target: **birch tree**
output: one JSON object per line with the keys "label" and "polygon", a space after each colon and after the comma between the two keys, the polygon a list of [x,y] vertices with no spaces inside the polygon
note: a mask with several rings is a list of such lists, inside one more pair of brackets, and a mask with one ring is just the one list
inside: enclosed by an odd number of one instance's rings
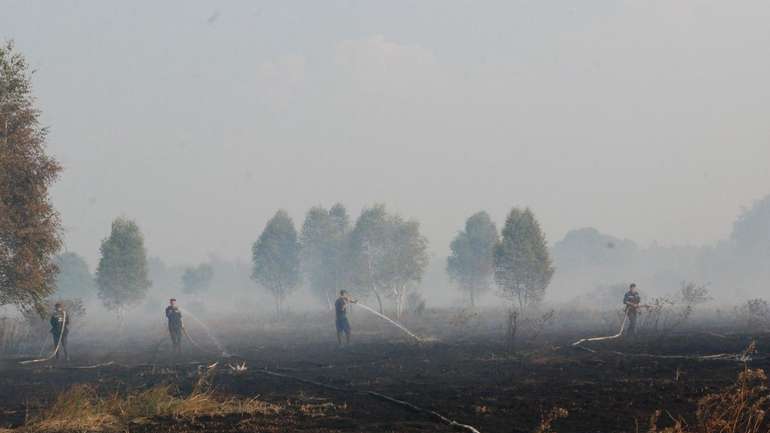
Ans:
{"label": "birch tree", "polygon": [[309,284],[310,290],[314,293],[331,308],[334,296],[341,289],[346,288],[349,273],[345,261],[346,248],[348,244],[347,239],[350,230],[348,217],[344,207],[340,204],[336,204],[329,210],[319,206],[311,208],[306,215],[301,234],[301,268]]}
{"label": "birch tree", "polygon": [[545,237],[534,215],[530,209],[522,210],[515,208],[510,211],[502,231],[502,238],[495,249],[495,272],[494,277],[503,297],[517,304],[519,313],[523,315],[529,306],[542,300],[554,272]]}
{"label": "birch tree", "polygon": [[252,279],[272,294],[275,302],[276,317],[280,319],[283,314],[283,305],[287,296],[298,287],[301,281],[300,264],[300,246],[297,233],[293,221],[285,211],[279,210],[267,224],[261,235],[252,247],[252,258],[253,264]]}
{"label": "birch tree", "polygon": [[151,283],[148,277],[148,268],[143,236],[138,226],[134,221],[123,218],[117,218],[112,224],[110,236],[102,241],[100,250],[101,256],[96,273],[96,279],[99,297],[107,308],[117,313],[118,317],[122,321],[125,311],[145,298]]}
{"label": "birch tree", "polygon": [[389,214],[383,205],[377,205],[371,208],[364,209],[359,217],[351,234],[351,260],[355,282],[365,288],[375,296],[380,312],[384,311],[383,297],[393,298],[396,309],[396,314],[399,318],[405,310],[408,294],[420,282],[428,263],[427,240],[419,231],[419,223],[413,220],[405,221],[400,216]]}
{"label": "birch tree", "polygon": [[447,271],[450,277],[460,288],[468,294],[471,306],[475,306],[478,296],[489,290],[492,284],[495,266],[494,252],[499,239],[497,228],[487,213],[482,211],[475,214],[467,219],[464,230],[459,232],[450,245],[451,253],[447,260]]}

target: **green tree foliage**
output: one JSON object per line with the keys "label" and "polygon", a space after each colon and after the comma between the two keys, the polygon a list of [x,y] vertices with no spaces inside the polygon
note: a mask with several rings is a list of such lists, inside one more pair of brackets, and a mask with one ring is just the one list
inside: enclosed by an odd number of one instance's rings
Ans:
{"label": "green tree foliage", "polygon": [[298,287],[301,281],[300,262],[300,245],[298,241],[298,235],[292,220],[285,211],[279,210],[267,224],[261,235],[252,247],[253,266],[252,277],[257,283],[269,291],[274,296],[277,318],[281,317],[283,309],[283,304],[288,295]]}
{"label": "green tree foliage", "polygon": [[191,294],[199,294],[208,290],[214,275],[213,267],[209,264],[201,264],[195,267],[187,267],[181,277],[182,283],[182,289],[184,293]]}
{"label": "green tree foliage", "polygon": [[94,296],[96,293],[94,278],[90,271],[86,262],[82,257],[75,253],[71,252],[66,252],[56,257],[56,263],[59,271],[56,277],[56,288],[55,297],[63,299],[88,299]]}
{"label": "green tree foliage", "polygon": [[148,269],[143,237],[137,224],[133,221],[118,217],[112,224],[110,236],[102,241],[100,250],[101,258],[97,268],[96,277],[99,297],[107,308],[117,312],[120,318],[127,308],[141,301],[146,295],[151,283],[148,277]]}
{"label": "green tree foliage", "polygon": [[530,209],[521,210],[514,207],[509,214],[502,232],[502,238],[495,249],[495,280],[501,291],[502,296],[518,304],[518,310],[522,314],[526,311],[527,307],[542,300],[554,272],[546,243],[545,237],[534,215]]}
{"label": "green tree foliage", "polygon": [[347,243],[347,239],[350,229],[350,224],[345,208],[341,204],[337,204],[328,211],[322,207],[313,207],[308,211],[303,226],[301,236],[301,256],[302,270],[308,281],[310,289],[331,307],[331,303],[337,291],[346,286],[348,273],[345,258]]}
{"label": "green tree foliage", "polygon": [[427,253],[427,239],[419,233],[419,222],[403,220],[400,216],[389,214],[383,205],[377,205],[371,208],[364,209],[359,217],[351,234],[351,263],[353,267],[353,275],[357,284],[368,289],[376,296],[381,313],[383,309],[383,293],[395,300],[397,318],[404,312],[409,294],[421,280],[429,260]]}
{"label": "green tree foliage", "polygon": [[475,307],[475,302],[478,296],[490,289],[495,268],[494,251],[499,239],[497,228],[487,213],[482,211],[473,215],[466,221],[465,230],[460,232],[450,244],[451,254],[447,260],[447,271],[451,279],[464,291],[468,293],[471,305]]}
{"label": "green tree foliage", "polygon": [[60,165],[45,153],[46,129],[40,126],[39,115],[32,92],[28,68],[23,56],[10,43],[0,47],[0,305],[15,304],[23,310],[35,309],[42,314],[44,309],[43,300],[55,291],[56,266],[53,259],[61,246],[59,217],[49,199],[49,188],[57,178],[60,171]]}

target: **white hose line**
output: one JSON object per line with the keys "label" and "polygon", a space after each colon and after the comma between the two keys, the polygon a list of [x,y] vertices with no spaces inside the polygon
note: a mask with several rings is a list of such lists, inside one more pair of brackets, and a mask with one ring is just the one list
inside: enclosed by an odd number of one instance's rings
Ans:
{"label": "white hose line", "polygon": [[621,337],[625,329],[626,324],[628,321],[628,314],[626,313],[625,315],[619,331],[617,334],[609,336],[597,337],[585,338],[577,341],[572,344],[572,346],[577,346],[585,342],[599,341],[615,339]]}
{"label": "white hose line", "polygon": [[94,369],[106,367],[116,365],[115,361],[108,361],[106,362],[97,364],[82,366],[75,366],[63,367],[66,369],[78,370],[83,369]]}
{"label": "white hose line", "polygon": [[[744,362],[751,360],[751,357],[744,353],[723,353],[711,355],[663,355],[643,353],[627,353],[615,351],[609,351],[608,353],[620,356],[639,357],[665,359],[678,359],[706,361],[711,360],[722,360]],[[618,338],[622,336],[628,319],[628,314],[626,314],[622,323],[620,330],[617,334],[610,336],[586,338],[577,341],[571,346],[578,346],[585,342],[609,340]],[[583,349],[596,353],[596,352],[590,349],[580,347]]]}
{"label": "white hose line", "polygon": [[55,357],[60,349],[64,332],[66,328],[67,324],[67,315],[66,311],[63,311],[62,325],[56,347],[55,348],[51,355],[46,358],[34,359],[33,360],[21,361],[20,364],[24,365],[43,362],[49,361]]}
{"label": "white hose line", "polygon": [[600,352],[601,353],[607,353],[618,356],[630,357],[662,359],[679,360],[715,361],[732,361],[745,363],[754,359],[753,358],[742,353],[724,353],[709,355],[664,355],[644,353],[628,353],[616,351]]}
{"label": "white hose line", "polygon": [[448,418],[438,413],[438,412],[420,407],[408,402],[401,400],[373,391],[367,391],[367,394],[380,399],[409,409],[410,410],[427,414],[457,430],[461,430],[473,433],[480,433],[480,431],[474,427],[469,425],[460,423],[454,420]]}
{"label": "white hose line", "polygon": [[426,409],[405,401],[397,399],[387,395],[372,391],[359,390],[347,388],[347,389],[311,380],[305,379],[295,376],[271,371],[264,369],[262,370],[253,370],[258,373],[283,378],[294,380],[299,382],[316,386],[334,391],[342,392],[347,394],[354,393],[371,396],[406,408],[412,411],[426,414],[443,423],[448,425],[456,430],[460,430],[472,433],[480,433],[480,431],[474,427],[469,425],[460,423],[444,416],[432,410]]}

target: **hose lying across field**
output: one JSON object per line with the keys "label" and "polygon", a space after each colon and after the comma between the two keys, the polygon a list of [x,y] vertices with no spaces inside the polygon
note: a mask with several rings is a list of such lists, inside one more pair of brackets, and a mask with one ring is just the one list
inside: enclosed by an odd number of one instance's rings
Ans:
{"label": "hose lying across field", "polygon": [[44,358],[30,360],[22,361],[19,363],[23,365],[44,362],[48,361],[54,358],[58,353],[60,349],[62,342],[63,337],[67,322],[67,315],[66,311],[63,311],[61,330],[60,331],[58,340],[56,345],[53,351],[48,357]]}
{"label": "hose lying across field", "polygon": [[622,336],[626,325],[628,321],[628,314],[626,313],[625,315],[619,331],[617,334],[609,336],[597,337],[585,338],[577,341],[572,344],[572,346],[577,346],[585,342],[598,341],[609,340],[618,338]]}
{"label": "hose lying across field", "polygon": [[480,433],[480,431],[474,427],[469,425],[463,424],[448,418],[434,411],[420,407],[408,402],[404,401],[379,393],[372,391],[361,391],[353,389],[346,389],[286,374],[265,370],[253,370],[258,373],[276,377],[284,378],[338,392],[349,393],[355,393],[370,396],[405,408],[414,412],[426,414],[438,421],[448,425],[457,430],[472,433]]}
{"label": "hose lying across field", "polygon": [[[741,353],[723,353],[711,355],[666,355],[643,353],[627,353],[616,351],[611,351],[603,352],[619,356],[650,358],[667,359],[684,359],[704,361],[719,361],[717,360],[745,362],[758,358],[752,356],[752,351],[748,349]],[[577,347],[585,342],[600,341],[616,339],[622,336],[629,318],[627,312],[618,333],[610,336],[584,338],[572,343],[572,347]],[[578,347],[581,349],[593,353],[597,353],[597,351],[584,347]]]}

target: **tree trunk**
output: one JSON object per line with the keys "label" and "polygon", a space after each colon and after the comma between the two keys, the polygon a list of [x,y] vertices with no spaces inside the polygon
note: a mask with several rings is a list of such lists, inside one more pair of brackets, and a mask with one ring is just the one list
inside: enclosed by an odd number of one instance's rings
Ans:
{"label": "tree trunk", "polygon": [[406,283],[400,289],[396,291],[397,309],[397,318],[400,320],[405,314],[408,307],[407,302],[407,294]]}
{"label": "tree trunk", "polygon": [[402,292],[396,292],[396,310],[395,314],[397,320],[401,320],[403,313],[403,296]]}
{"label": "tree trunk", "polygon": [[373,287],[372,285],[372,290],[374,293],[376,297],[378,304],[380,314],[384,314],[384,311],[382,299],[379,292],[374,285]]}
{"label": "tree trunk", "polygon": [[327,291],[329,290],[325,291],[326,299],[328,308],[330,311],[333,310],[333,303],[332,303],[329,291]]}
{"label": "tree trunk", "polygon": [[125,328],[125,310],[122,306],[117,308],[117,314],[118,328],[119,332],[122,332]]}
{"label": "tree trunk", "polygon": [[515,345],[518,328],[519,312],[512,305],[509,311],[508,318],[508,341],[509,347],[511,351],[515,351]]}
{"label": "tree trunk", "polygon": [[475,308],[475,290],[472,286],[470,289],[470,304],[472,308]]}
{"label": "tree trunk", "polygon": [[371,287],[376,297],[378,303],[379,309],[380,314],[384,314],[384,310],[382,300],[378,290],[377,291],[376,284],[374,278],[374,266],[372,262],[372,257],[369,244],[367,241],[365,245],[367,260],[367,265],[369,274],[369,278],[371,282]]}

